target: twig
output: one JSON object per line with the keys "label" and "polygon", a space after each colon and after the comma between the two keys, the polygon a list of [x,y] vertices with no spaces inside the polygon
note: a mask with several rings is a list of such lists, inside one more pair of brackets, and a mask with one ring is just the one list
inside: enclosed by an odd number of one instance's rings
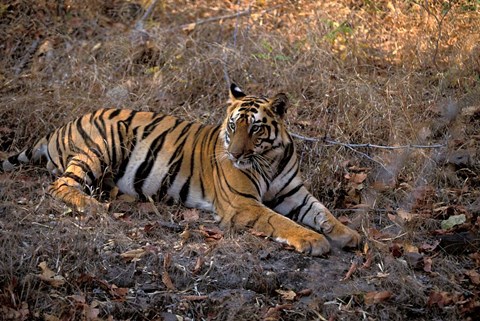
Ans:
{"label": "twig", "polygon": [[34,40],[22,59],[19,63],[15,68],[15,75],[18,76],[22,71],[27,63],[31,57],[35,52],[40,42],[40,39],[38,38]]}
{"label": "twig", "polygon": [[380,165],[385,171],[391,175],[393,175],[393,174],[384,164],[379,161],[376,160],[367,154],[359,151],[355,149],[347,144],[343,144],[340,146],[346,146],[344,147],[348,148],[354,152],[355,152],[376,163]]}
{"label": "twig", "polygon": [[[206,19],[200,20],[194,21],[196,22],[180,25],[181,30],[186,28],[186,29],[207,23],[223,20],[236,18],[242,16],[250,15],[252,13],[250,9],[249,7],[249,9],[232,14],[225,15],[221,16],[211,17]],[[279,5],[260,11],[258,14],[262,15],[268,12],[276,9],[282,6],[283,5]]]}
{"label": "twig", "polygon": [[397,146],[392,146],[373,144],[368,143],[364,144],[348,143],[344,143],[328,139],[320,139],[308,137],[293,133],[289,134],[293,137],[307,141],[314,142],[322,142],[326,143],[330,145],[338,145],[346,147],[351,149],[358,148],[365,148],[388,149],[393,150],[414,148],[415,149],[427,149],[442,148],[447,146],[443,144],[422,145],[412,144]]}
{"label": "twig", "polygon": [[139,31],[144,31],[144,22],[152,12],[158,1],[159,0],[153,0],[150,4],[149,6],[142,17],[139,19],[135,25],[135,29]]}
{"label": "twig", "polygon": [[[228,60],[227,51],[225,47],[224,49],[224,53],[222,62],[223,66],[224,78],[227,84],[227,88],[229,88],[230,84],[232,83],[229,76],[228,71],[227,64],[228,66]],[[240,11],[238,11],[237,10],[235,27],[233,35],[233,48],[236,49],[238,30],[240,18]],[[250,5],[247,10],[248,11],[250,11]],[[240,2],[240,1],[241,0],[237,1]]]}
{"label": "twig", "polygon": [[428,0],[425,0],[423,4],[422,1],[414,2],[415,3],[422,7],[427,13],[429,15],[433,16],[437,24],[437,37],[436,39],[434,52],[433,56],[432,61],[435,67],[438,69],[437,60],[439,48],[439,45],[441,40],[443,28],[443,23],[445,18],[451,10],[452,8],[452,1],[448,0],[448,5],[446,10],[442,10],[440,14],[440,18],[434,13],[430,10],[430,5]]}

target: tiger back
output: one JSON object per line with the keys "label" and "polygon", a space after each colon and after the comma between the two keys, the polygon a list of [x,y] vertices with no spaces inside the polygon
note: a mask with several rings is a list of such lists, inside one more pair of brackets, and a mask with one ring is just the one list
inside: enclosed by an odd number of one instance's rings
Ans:
{"label": "tiger back", "polygon": [[187,206],[212,211],[222,226],[237,228],[251,228],[275,240],[291,245],[298,251],[313,255],[323,255],[330,250],[330,240],[342,247],[356,247],[360,240],[359,234],[341,223],[304,187],[293,142],[284,124],[284,119],[288,104],[287,96],[282,93],[270,98],[247,95],[232,83],[225,119],[222,124],[215,126],[185,121],[175,117],[156,113],[119,109],[100,109],[70,122],[42,138],[32,147],[8,158],[2,164],[2,170],[11,170],[21,163],[47,161],[47,168],[59,177],[49,186],[48,193],[57,199],[80,211],[108,209],[108,204],[100,202],[85,192],[85,186],[94,185],[107,173],[113,177],[116,185],[121,192],[140,198],[162,198],[169,197],[180,201]]}

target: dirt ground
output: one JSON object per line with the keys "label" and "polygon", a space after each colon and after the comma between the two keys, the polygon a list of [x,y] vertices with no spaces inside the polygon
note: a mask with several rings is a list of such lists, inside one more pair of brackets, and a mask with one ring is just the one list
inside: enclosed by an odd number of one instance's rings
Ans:
{"label": "dirt ground", "polygon": [[361,233],[365,242],[355,251],[332,250],[328,257],[310,258],[249,231],[237,232],[220,230],[211,215],[174,204],[152,204],[121,197],[113,201],[110,215],[82,216],[44,194],[52,178],[46,169],[23,166],[20,170],[0,174],[0,320],[474,320],[480,312],[480,160],[480,3],[476,1],[230,1],[224,0],[164,1],[35,1],[17,0],[0,4],[0,160],[20,150],[54,128],[82,114],[106,106],[163,112],[208,124],[222,121],[230,81],[239,84],[246,93],[271,95],[283,90],[292,101],[287,113],[289,129],[295,134],[307,186],[338,218]]}

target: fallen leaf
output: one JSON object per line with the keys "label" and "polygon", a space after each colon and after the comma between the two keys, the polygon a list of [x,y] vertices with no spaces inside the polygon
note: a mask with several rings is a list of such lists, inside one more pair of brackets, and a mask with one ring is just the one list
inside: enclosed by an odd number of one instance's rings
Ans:
{"label": "fallen leaf", "polygon": [[443,220],[441,223],[441,225],[442,229],[447,230],[452,228],[457,225],[459,225],[465,223],[466,219],[465,215],[463,214],[459,214],[461,215],[454,215],[450,216],[447,220]]}
{"label": "fallen leaf", "polygon": [[351,176],[350,180],[357,184],[360,184],[364,182],[367,177],[367,173],[362,172],[360,173],[355,173],[351,174]]}
{"label": "fallen leaf", "polygon": [[205,261],[203,257],[199,256],[196,261],[195,265],[192,271],[193,276],[194,275],[196,275],[200,272],[203,265]]}
{"label": "fallen leaf", "polygon": [[85,318],[85,320],[98,320],[98,316],[100,313],[100,309],[97,308],[89,305],[85,305],[84,307],[83,314]]}
{"label": "fallen leaf", "polygon": [[282,299],[289,301],[294,301],[297,295],[293,290],[286,290],[278,289],[274,291],[281,295]]}
{"label": "fallen leaf", "polygon": [[60,318],[59,318],[55,316],[50,314],[44,313],[43,316],[44,320],[47,321],[60,321]]}
{"label": "fallen leaf", "polygon": [[141,257],[143,257],[146,253],[145,249],[141,248],[138,249],[130,250],[119,255],[123,258],[128,262],[132,261],[133,262],[139,261]]}
{"label": "fallen leaf", "polygon": [[480,283],[480,275],[477,271],[472,269],[465,272],[465,276],[466,274],[470,279],[471,283],[475,285],[479,285]]}
{"label": "fallen leaf", "polygon": [[195,222],[199,220],[199,211],[196,209],[185,209],[187,210],[183,210],[182,213],[183,219],[187,222]]}
{"label": "fallen leaf", "polygon": [[191,32],[195,29],[196,25],[196,23],[190,23],[182,26],[182,30],[186,32]]}
{"label": "fallen leaf", "polygon": [[420,270],[424,268],[424,259],[423,255],[415,252],[406,252],[405,254],[404,252],[404,257],[407,262],[411,267],[415,269]]}
{"label": "fallen leaf", "polygon": [[190,239],[191,235],[191,233],[187,225],[187,227],[180,235],[180,237],[183,243],[184,243]]}
{"label": "fallen leaf", "polygon": [[390,220],[391,221],[397,225],[401,226],[404,222],[398,215],[396,215],[388,213],[387,216]]}
{"label": "fallen leaf", "polygon": [[307,289],[309,288],[305,289],[304,289],[297,292],[297,298],[311,295],[312,293],[312,289]]}
{"label": "fallen leaf", "polygon": [[202,235],[204,236],[206,241],[217,241],[223,238],[223,232],[219,229],[215,227],[206,227],[202,225],[199,230]]}
{"label": "fallen leaf", "polygon": [[173,291],[174,289],[175,291],[175,287],[168,272],[166,271],[165,270],[162,274],[162,281],[167,288],[168,289]]}
{"label": "fallen leaf", "polygon": [[406,222],[411,221],[414,216],[414,215],[410,213],[405,210],[401,209],[398,209],[397,212],[398,217],[399,217],[404,221]]}
{"label": "fallen leaf", "polygon": [[397,242],[393,243],[392,244],[390,247],[390,253],[391,253],[393,257],[398,258],[402,256],[403,254],[403,245],[402,245]]}
{"label": "fallen leaf", "polygon": [[86,303],[86,300],[85,295],[71,295],[66,298],[74,299],[72,300],[76,302],[74,303],[78,303],[82,304]]}
{"label": "fallen leaf", "polygon": [[480,252],[477,252],[469,254],[469,256],[475,263],[478,269],[479,267],[480,269]]}
{"label": "fallen leaf", "polygon": [[361,257],[357,256],[352,261],[352,263],[344,278],[340,280],[343,281],[344,281],[350,278],[353,274],[358,268],[362,259]]}
{"label": "fallen leaf", "polygon": [[364,303],[368,305],[376,304],[387,300],[393,295],[390,291],[375,291],[373,292],[369,292],[364,295]]}
{"label": "fallen leaf", "polygon": [[202,301],[208,299],[208,296],[206,295],[184,295],[186,296],[182,296],[183,301],[184,300],[191,301]]}
{"label": "fallen leaf", "polygon": [[392,236],[388,234],[380,231],[374,228],[369,228],[368,231],[368,237],[372,239],[377,240],[389,238]]}
{"label": "fallen leaf", "polygon": [[345,215],[342,215],[337,218],[342,224],[346,225],[351,223],[351,221],[349,217]]}
{"label": "fallen leaf", "polygon": [[126,295],[128,292],[128,288],[119,287],[114,284],[113,284],[109,287],[109,291],[112,296],[118,301],[122,301],[124,300]]}
{"label": "fallen leaf", "polygon": [[423,262],[423,270],[426,272],[432,272],[432,259],[429,257],[424,257]]}
{"label": "fallen leaf", "polygon": [[447,292],[443,291],[442,292],[432,291],[429,296],[427,303],[427,306],[431,306],[436,305],[441,308],[445,306],[451,305],[453,302],[452,296]]}
{"label": "fallen leaf", "polygon": [[404,251],[404,252],[417,253],[419,253],[418,247],[410,243],[406,243],[403,245]]}
{"label": "fallen leaf", "polygon": [[164,255],[163,262],[163,268],[166,270],[170,268],[172,260],[172,256],[170,252],[166,252]]}
{"label": "fallen leaf", "polygon": [[292,309],[293,305],[291,304],[283,304],[281,305],[277,305],[274,307],[269,308],[265,314],[262,319],[264,321],[275,321],[280,320],[280,312],[283,310],[288,309]]}
{"label": "fallen leaf", "polygon": [[59,275],[57,275],[51,270],[47,267],[47,263],[44,261],[38,265],[42,271],[42,274],[36,276],[38,277],[38,278],[54,287],[59,287],[65,284],[65,280],[63,276]]}
{"label": "fallen leaf", "polygon": [[370,250],[365,254],[366,258],[365,261],[362,266],[362,269],[368,269],[370,268],[373,261],[373,255],[371,250]]}
{"label": "fallen leaf", "polygon": [[419,252],[431,252],[435,250],[439,244],[440,242],[437,240],[436,242],[435,240],[433,244],[423,243],[423,244],[419,246]]}

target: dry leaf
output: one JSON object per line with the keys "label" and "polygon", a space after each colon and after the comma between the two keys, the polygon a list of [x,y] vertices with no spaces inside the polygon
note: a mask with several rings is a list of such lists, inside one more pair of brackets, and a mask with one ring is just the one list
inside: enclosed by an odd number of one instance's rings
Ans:
{"label": "dry leaf", "polygon": [[123,258],[128,262],[132,261],[133,262],[139,261],[141,257],[145,255],[146,253],[145,249],[141,248],[138,249],[130,250],[119,255]]}
{"label": "dry leaf", "polygon": [[76,302],[75,303],[85,304],[86,303],[86,299],[84,295],[71,295],[66,298],[74,299],[72,300]]}
{"label": "dry leaf", "polygon": [[407,262],[412,268],[420,270],[424,268],[424,259],[423,255],[415,252],[406,252],[404,255],[404,257]]}
{"label": "dry leaf", "polygon": [[365,261],[362,266],[362,269],[368,269],[370,268],[373,261],[373,255],[371,250],[369,250],[365,255],[366,258]]}
{"label": "dry leaf", "polygon": [[199,273],[200,272],[203,265],[205,261],[203,257],[199,256],[196,261],[195,265],[192,271],[192,274],[195,275]]}
{"label": "dry leaf", "polygon": [[426,272],[432,272],[432,259],[429,257],[424,257],[423,262],[423,270]]}
{"label": "dry leaf", "polygon": [[397,215],[392,214],[388,213],[387,215],[390,220],[391,221],[397,225],[401,225],[403,224],[403,220]]}
{"label": "dry leaf", "polygon": [[164,255],[163,262],[163,267],[166,271],[171,265],[172,259],[172,256],[170,252],[166,252]]}
{"label": "dry leaf", "polygon": [[352,262],[352,263],[344,278],[340,280],[343,281],[344,281],[350,278],[357,269],[358,269],[359,263],[358,264],[359,259],[357,256]]}
{"label": "dry leaf", "polygon": [[418,247],[417,247],[414,245],[409,243],[405,243],[403,246],[405,252],[418,253],[419,253]]}
{"label": "dry leaf", "polygon": [[168,272],[166,271],[165,270],[162,274],[162,281],[169,291],[170,290],[175,290],[175,287]]}
{"label": "dry leaf", "polygon": [[200,214],[199,216],[199,211],[196,209],[187,209],[183,211],[182,210],[183,219],[187,222],[195,222],[199,220]]}
{"label": "dry leaf", "polygon": [[57,275],[51,270],[47,267],[47,263],[44,261],[38,264],[41,269],[43,274],[37,275],[38,278],[54,287],[59,287],[65,284],[65,280],[63,276],[59,275]]}
{"label": "dry leaf", "polygon": [[471,283],[475,285],[479,285],[480,283],[480,275],[477,271],[472,269],[465,272],[465,276],[466,274],[470,279]]}
{"label": "dry leaf", "polygon": [[362,172],[360,173],[355,173],[351,174],[350,180],[357,184],[360,184],[364,182],[367,177],[367,173]]}
{"label": "dry leaf", "polygon": [[431,252],[435,250],[439,244],[440,242],[437,240],[436,242],[435,240],[433,244],[423,243],[423,244],[419,246],[419,252]]}
{"label": "dry leaf", "polygon": [[55,316],[50,314],[44,313],[43,315],[43,319],[46,321],[60,321],[60,318],[59,318]]}
{"label": "dry leaf", "polygon": [[188,301],[202,301],[208,299],[208,296],[206,295],[186,295],[181,297],[183,298],[181,299]]}
{"label": "dry leaf", "polygon": [[300,297],[308,296],[312,294],[312,289],[304,289],[298,292],[297,293],[297,298]]}
{"label": "dry leaf", "polygon": [[398,217],[400,217],[403,221],[407,221],[405,222],[411,221],[414,216],[414,215],[410,213],[405,210],[402,209],[398,209],[397,212]]}
{"label": "dry leaf", "polygon": [[346,225],[351,223],[351,221],[348,216],[344,215],[342,215],[337,218],[339,222],[340,221],[342,224]]}
{"label": "dry leaf", "polygon": [[399,242],[394,242],[390,247],[390,253],[391,253],[393,257],[398,258],[402,256],[403,254],[403,245],[398,243]]}
{"label": "dry leaf", "polygon": [[372,292],[369,292],[365,294],[364,299],[365,304],[370,305],[379,303],[389,299],[392,295],[393,294],[389,291],[376,291]]}
{"label": "dry leaf", "polygon": [[128,288],[118,287],[114,284],[113,284],[109,287],[109,291],[111,295],[119,300],[123,301],[124,300],[126,295],[128,292]]}
{"label": "dry leaf", "polygon": [[432,291],[427,302],[427,306],[437,305],[438,307],[442,308],[445,306],[450,305],[453,303],[453,299],[451,295],[447,292],[444,291],[440,292]]}
{"label": "dry leaf", "polygon": [[294,291],[290,290],[286,290],[278,289],[274,291],[281,295],[282,299],[290,301],[296,300],[295,299],[297,295]]}
{"label": "dry leaf", "polygon": [[215,241],[219,240],[223,238],[223,232],[219,229],[215,227],[206,227],[202,225],[201,227],[200,225],[200,233],[204,236],[206,241]]}
{"label": "dry leaf", "polygon": [[274,307],[268,309],[266,313],[263,317],[262,320],[265,321],[275,321],[280,320],[280,312],[283,310],[288,309],[292,309],[293,305],[291,304],[285,304],[281,305],[277,305]]}
{"label": "dry leaf", "polygon": [[190,32],[194,30],[196,26],[196,23],[188,23],[190,24],[185,24],[187,25],[182,26],[182,30],[186,32]]}

